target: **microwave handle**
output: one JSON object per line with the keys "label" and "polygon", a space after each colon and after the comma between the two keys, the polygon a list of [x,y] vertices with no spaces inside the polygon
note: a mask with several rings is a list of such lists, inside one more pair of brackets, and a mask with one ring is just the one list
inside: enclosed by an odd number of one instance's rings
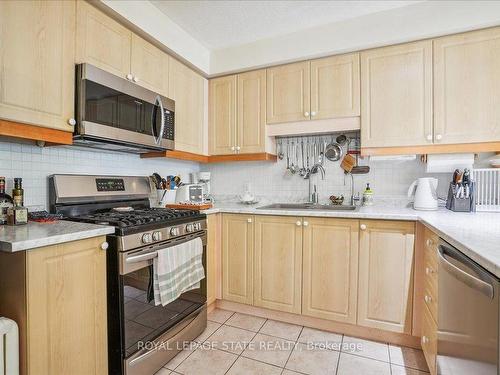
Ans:
{"label": "microwave handle", "polygon": [[154,132],[156,121],[156,106],[160,106],[161,120],[161,125],[159,134],[155,137],[155,143],[159,145],[160,144],[163,137],[163,135],[165,124],[165,117],[163,103],[161,97],[158,95],[155,99],[155,103],[154,114],[152,117],[152,123],[151,125],[153,130],[153,134],[156,132]]}

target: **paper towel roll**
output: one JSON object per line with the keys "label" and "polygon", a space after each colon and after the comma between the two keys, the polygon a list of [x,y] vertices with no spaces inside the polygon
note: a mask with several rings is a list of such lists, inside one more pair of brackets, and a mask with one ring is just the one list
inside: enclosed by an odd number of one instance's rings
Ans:
{"label": "paper towel roll", "polygon": [[427,156],[426,173],[453,173],[456,168],[462,170],[466,168],[471,169],[473,165],[474,161],[474,154],[431,154]]}

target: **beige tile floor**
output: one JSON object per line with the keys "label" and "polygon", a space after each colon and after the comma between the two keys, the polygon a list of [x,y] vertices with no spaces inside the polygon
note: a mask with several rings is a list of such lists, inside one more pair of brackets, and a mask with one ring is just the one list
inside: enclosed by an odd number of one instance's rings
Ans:
{"label": "beige tile floor", "polygon": [[410,348],[400,347],[351,337],[257,317],[220,309],[216,309],[209,314],[207,328],[195,341],[190,349],[182,351],[161,370],[156,375],[173,375],[177,374],[192,375],[281,375],[320,375],[324,374],[341,375],[426,375],[428,371],[422,351]]}

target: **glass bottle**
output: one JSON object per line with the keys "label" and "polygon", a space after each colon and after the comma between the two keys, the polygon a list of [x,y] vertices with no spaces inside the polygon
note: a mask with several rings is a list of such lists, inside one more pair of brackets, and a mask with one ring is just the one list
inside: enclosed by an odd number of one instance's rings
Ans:
{"label": "glass bottle", "polygon": [[14,188],[12,191],[12,197],[14,205],[15,206],[23,207],[24,205],[24,191],[22,187],[22,178],[14,178]]}
{"label": "glass bottle", "polygon": [[3,225],[7,223],[7,210],[12,207],[13,207],[13,199],[9,195],[5,193],[5,177],[0,177],[0,225]]}

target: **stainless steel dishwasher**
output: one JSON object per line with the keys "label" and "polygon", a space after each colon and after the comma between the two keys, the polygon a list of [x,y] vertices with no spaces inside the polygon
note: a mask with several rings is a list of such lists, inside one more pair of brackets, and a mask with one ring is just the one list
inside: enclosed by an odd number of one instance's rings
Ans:
{"label": "stainless steel dishwasher", "polygon": [[446,242],[441,240],[439,245],[438,318],[438,338],[437,373],[445,375],[498,375],[499,351],[499,280],[493,275]]}

